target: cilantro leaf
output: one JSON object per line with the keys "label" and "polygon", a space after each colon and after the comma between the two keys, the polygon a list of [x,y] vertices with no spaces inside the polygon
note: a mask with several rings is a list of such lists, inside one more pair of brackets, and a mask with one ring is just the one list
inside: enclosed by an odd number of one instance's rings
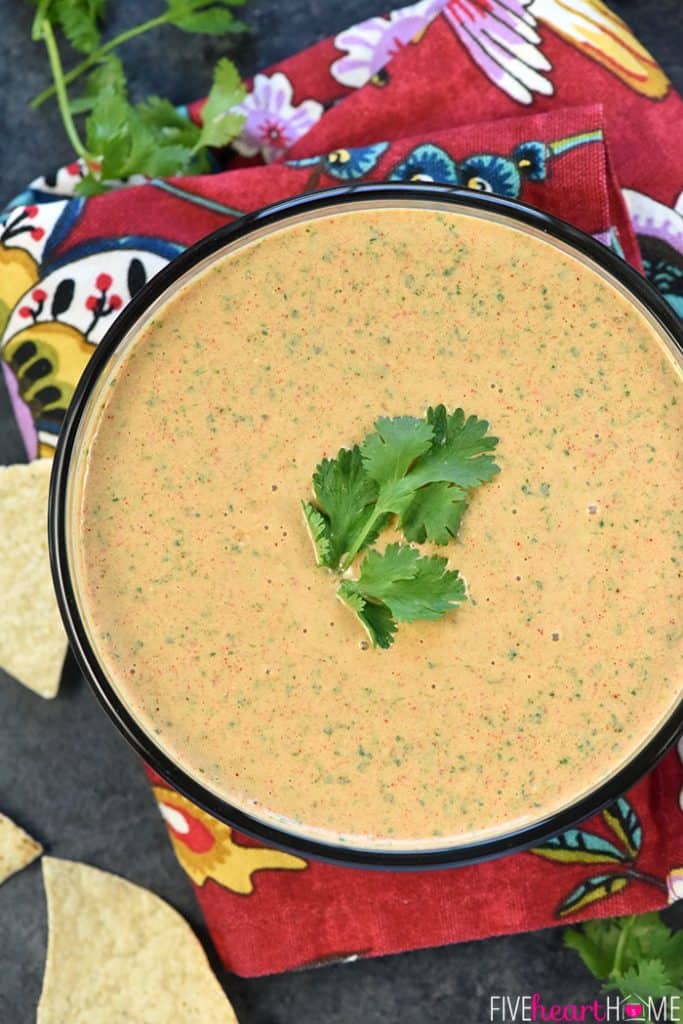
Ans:
{"label": "cilantro leaf", "polygon": [[201,112],[202,122],[201,132],[196,147],[223,147],[239,134],[245,119],[243,115],[232,110],[245,98],[246,90],[233,63],[225,57],[218,61],[214,70],[213,84]]}
{"label": "cilantro leaf", "polygon": [[428,540],[440,545],[446,545],[456,536],[463,516],[468,506],[464,491],[456,485],[442,482],[428,485],[418,490],[410,503],[401,516],[400,526],[408,540],[423,543]]}
{"label": "cilantro leaf", "polygon": [[596,978],[606,979],[612,970],[621,933],[621,929],[618,921],[610,919],[585,922],[581,928],[573,928],[565,930],[563,937],[565,946],[575,950],[579,955],[586,966]]}
{"label": "cilantro leaf", "polygon": [[635,918],[631,932],[633,944],[645,957],[661,959],[668,966],[673,969],[678,982],[683,986],[683,929],[673,933],[657,913],[643,914]]}
{"label": "cilantro leaf", "polygon": [[384,603],[398,621],[411,622],[417,619],[436,620],[466,599],[465,586],[457,571],[447,569],[447,559],[439,556],[421,556],[416,548],[394,543],[387,546],[383,555],[373,549],[368,554],[362,564],[359,581],[345,580],[343,584],[367,598]]}
{"label": "cilantro leaf", "polygon": [[97,48],[100,38],[99,23],[104,14],[106,0],[60,0],[59,7],[59,23],[69,41],[74,48],[85,53],[91,53]]}
{"label": "cilantro leaf", "polygon": [[141,173],[148,177],[158,177],[162,178],[171,177],[183,173],[188,174],[198,172],[204,169],[203,165],[198,164],[192,149],[186,146],[175,144],[166,144],[160,145],[158,138],[152,135],[148,143],[147,138],[140,138],[141,148],[139,152],[134,148],[131,153],[131,167],[127,172],[126,177],[136,173]]}
{"label": "cilantro leaf", "polygon": [[146,125],[153,130],[167,143],[171,145],[181,145],[191,149],[196,145],[200,135],[200,127],[178,111],[169,100],[153,95],[137,105],[136,109]]}
{"label": "cilantro leaf", "polygon": [[113,54],[109,54],[101,59],[96,68],[87,77],[83,94],[69,103],[69,108],[73,114],[85,113],[92,110],[98,97],[104,93],[113,93],[127,98],[127,86],[125,73],[120,59]]}
{"label": "cilantro leaf", "polygon": [[449,416],[441,404],[434,409],[430,408],[427,413],[427,421],[433,429],[434,441],[428,453],[416,463],[410,475],[414,488],[429,483],[448,481],[464,488],[470,488],[489,481],[500,471],[492,455],[486,454],[496,447],[498,439],[487,434],[489,423],[473,415],[466,419],[462,409],[458,408]]}
{"label": "cilantro leaf", "polygon": [[[613,973],[610,977],[611,983],[605,988],[617,988],[625,997],[634,996],[645,1002],[651,999],[660,999],[667,996],[682,995],[681,988],[676,984],[671,971],[660,959],[643,959],[637,965],[629,968],[621,974]],[[680,967],[677,977],[681,980]]]}
{"label": "cilantro leaf", "polygon": [[385,649],[389,648],[393,642],[394,636],[397,629],[397,624],[386,605],[368,601],[360,595],[342,584],[337,594],[343,602],[356,613],[364,627],[373,645]]}
{"label": "cilantro leaf", "polygon": [[392,643],[397,621],[412,622],[418,619],[437,620],[466,599],[464,582],[456,571],[447,569],[447,560],[438,556],[421,556],[415,548],[395,543],[388,545],[383,554],[372,549],[363,561],[359,580],[344,579],[337,594],[358,614],[374,642],[379,646],[388,647]]}
{"label": "cilantro leaf", "polygon": [[316,552],[316,558],[318,566],[331,566],[331,542],[329,521],[323,516],[321,512],[310,503],[302,502],[302,507],[309,531],[310,536]]}
{"label": "cilantro leaf", "polygon": [[[350,449],[341,449],[335,459],[322,459],[313,476],[313,487],[318,509],[326,522],[329,545],[327,560],[319,563],[337,569],[341,558],[350,548],[351,544],[373,514],[378,491],[377,485],[365,472],[360,450],[357,445]],[[367,534],[363,547],[372,542],[377,531],[373,534]]]}
{"label": "cilantro leaf", "polygon": [[170,23],[188,33],[200,33],[216,35],[243,31],[247,26],[235,19],[229,8],[235,6],[241,6],[244,0],[167,0],[167,16]]}
{"label": "cilantro leaf", "polygon": [[188,168],[193,159],[193,149],[165,138],[160,126],[147,120],[144,111],[130,105],[123,96],[113,93],[103,93],[98,97],[86,122],[86,136],[89,149],[97,157],[99,168],[96,174],[92,172],[79,187],[81,194],[109,181],[128,178],[134,174],[143,174],[149,176],[170,176],[179,170]]}
{"label": "cilantro leaf", "polygon": [[[351,546],[342,566],[347,569],[358,552],[368,543],[368,536],[389,514],[400,515],[400,525],[408,539],[421,542],[427,539],[443,545],[455,535],[466,507],[466,490],[490,480],[499,470],[490,452],[497,446],[498,439],[487,434],[489,424],[473,415],[466,419],[461,408],[448,415],[443,404],[429,409],[425,420],[412,417],[380,418],[375,422],[375,431],[366,437],[361,448],[364,470],[379,486],[374,512]],[[450,492],[444,485],[454,485]],[[430,493],[419,493],[423,488]]]}
{"label": "cilantro leaf", "polygon": [[96,100],[91,113],[86,122],[86,141],[90,152],[97,157],[100,162],[101,178],[116,177],[120,166],[124,166],[131,144],[131,127],[128,121],[130,108],[128,102],[123,96],[112,93],[102,93]]}
{"label": "cilantro leaf", "polygon": [[657,912],[617,919],[595,920],[564,931],[564,945],[577,951],[585,964],[594,975],[605,982],[604,990],[617,989],[625,997],[636,997],[644,1001],[675,995],[683,995],[683,932],[672,933]]}
{"label": "cilantro leaf", "polygon": [[79,194],[93,194],[106,188],[106,183],[140,174],[149,177],[168,177],[182,173],[199,173],[208,170],[207,146],[224,145],[237,133],[243,122],[242,116],[226,112],[225,106],[239,99],[244,93],[237,71],[229,60],[221,59],[216,66],[213,85],[203,111],[210,120],[200,128],[176,110],[168,100],[153,96],[134,106],[128,102],[125,90],[113,67],[109,69],[110,87],[101,89],[92,102],[90,115],[86,122],[86,140],[88,149],[99,165],[78,186]]}
{"label": "cilantro leaf", "polygon": [[34,4],[39,7],[39,14],[53,25],[61,28],[71,45],[82,53],[90,54],[96,50],[100,39],[99,23],[104,15],[106,0],[51,0],[41,4],[40,0],[33,0]]}
{"label": "cilantro leaf", "polygon": [[375,423],[375,432],[367,436],[362,447],[363,462],[367,473],[381,487],[382,503],[384,510],[397,513],[402,511],[411,495],[409,489],[400,486],[411,465],[422,455],[430,449],[434,434],[432,426],[423,420],[405,416],[392,419],[380,418]]}

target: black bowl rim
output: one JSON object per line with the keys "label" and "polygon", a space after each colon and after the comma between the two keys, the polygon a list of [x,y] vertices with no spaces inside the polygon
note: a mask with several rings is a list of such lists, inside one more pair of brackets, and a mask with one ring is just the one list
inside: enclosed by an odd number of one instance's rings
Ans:
{"label": "black bowl rim", "polygon": [[590,793],[559,812],[505,834],[460,845],[425,849],[371,849],[313,839],[263,823],[215,794],[173,762],[130,715],[97,661],[80,616],[68,566],[66,501],[69,472],[77,431],[93,386],[121,341],[146,309],[184,274],[205,258],[256,229],[276,224],[296,214],[358,201],[444,202],[476,212],[500,214],[567,244],[599,265],[640,301],[683,351],[683,326],[658,292],[633,268],[597,240],[556,217],[518,201],[449,186],[421,183],[363,183],[321,190],[286,199],[243,216],[191,245],[153,277],[130,301],[106,333],[81,376],[64,421],[53,464],[50,486],[48,522],[50,561],[58,603],[76,660],[102,706],[131,746],[163,779],[200,808],[250,837],[292,853],[341,865],[367,868],[420,870],[471,864],[533,847],[580,823],[614,801],[646,774],[671,746],[683,727],[683,700],[635,757]]}

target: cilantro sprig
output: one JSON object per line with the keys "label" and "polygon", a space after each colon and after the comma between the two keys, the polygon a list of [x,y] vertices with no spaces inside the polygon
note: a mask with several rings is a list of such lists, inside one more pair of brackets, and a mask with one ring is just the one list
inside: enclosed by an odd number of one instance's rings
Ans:
{"label": "cilantro sprig", "polygon": [[[33,39],[45,42],[54,84],[36,97],[31,105],[36,106],[55,93],[65,130],[77,155],[83,160],[87,172],[77,191],[86,195],[107,190],[111,183],[138,174],[150,177],[204,172],[209,169],[208,148],[226,146],[240,131],[244,118],[233,110],[245,96],[245,89],[233,64],[226,57],[218,61],[213,74],[213,83],[203,110],[201,128],[179,113],[168,101],[152,96],[145,102],[133,104],[129,101],[125,71],[116,50],[124,42],[161,25],[170,24],[186,32],[216,34],[244,31],[245,26],[234,17],[231,9],[245,0],[165,0],[165,11],[101,44],[100,24],[106,12],[106,0],[32,0],[38,7],[32,30]],[[60,29],[74,48],[88,55],[84,60],[65,73],[55,32]],[[70,100],[66,88],[85,72],[89,72],[82,95]],[[86,113],[85,138],[73,118]]]}
{"label": "cilantro sprig", "polygon": [[465,600],[465,586],[457,571],[449,570],[447,559],[439,556],[421,556],[414,547],[393,543],[388,546],[383,554],[372,549],[363,561],[359,580],[343,579],[337,594],[359,617],[374,644],[385,648],[391,645],[398,622],[412,622],[416,620],[436,620]]}
{"label": "cilantro sprig", "polygon": [[383,529],[394,524],[410,542],[446,545],[456,536],[472,490],[493,478],[500,471],[491,454],[499,440],[488,434],[488,422],[457,409],[449,415],[444,405],[429,408],[424,418],[407,417],[380,418],[360,446],[340,450],[335,459],[323,458],[313,474],[314,500],[301,503],[319,565],[342,575],[337,596],[356,613],[374,645],[386,648],[392,645],[398,622],[439,619],[466,599],[465,584],[457,571],[448,569],[447,559],[437,556],[422,556],[413,546],[391,543],[382,554],[371,549],[361,566],[359,579],[349,578],[348,571],[360,553],[375,543]]}
{"label": "cilantro sprig", "polygon": [[657,912],[616,919],[608,919],[585,922],[582,926],[569,929],[564,932],[564,944],[575,950],[593,975],[604,982],[603,991],[616,990],[626,999],[635,998],[647,1004],[650,999],[657,1000],[663,997],[677,996],[683,999],[683,931],[672,933]]}

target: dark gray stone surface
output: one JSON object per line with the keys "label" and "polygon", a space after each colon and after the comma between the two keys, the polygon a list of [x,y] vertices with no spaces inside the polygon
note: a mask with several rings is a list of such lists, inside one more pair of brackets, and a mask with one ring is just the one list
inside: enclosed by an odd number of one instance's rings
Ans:
{"label": "dark gray stone surface", "polygon": [[[0,808],[33,833],[53,855],[79,860],[113,871],[152,889],[181,911],[209,948],[202,918],[187,880],[177,864],[138,761],[104,715],[70,661],[58,701],[44,702],[0,674]],[[572,953],[562,948],[560,929],[249,981],[219,972],[244,1024],[319,1022],[323,1024],[471,1021],[475,1024],[488,1020],[488,997],[495,993],[514,995],[540,990],[547,1001],[586,1002],[598,996],[598,987]],[[225,42],[186,36],[169,29],[130,44],[126,55],[135,94],[158,92],[179,103],[204,93],[213,63],[221,54],[234,55],[246,75],[328,34],[391,6],[386,0],[286,0],[250,0],[244,16],[255,31],[250,41],[235,47]],[[47,81],[47,67],[41,48],[29,41],[31,8],[14,0],[0,0],[1,49],[0,80],[4,126],[0,158],[0,205],[36,175],[69,159],[71,155],[53,105],[31,112],[25,104]],[[0,888],[0,1024],[28,1024],[34,1020],[45,957],[46,921],[39,865],[35,864]],[[682,10],[680,0],[622,0],[611,5],[631,23],[680,88],[683,84]],[[7,463],[23,459],[21,443],[10,421],[5,393],[0,393],[0,462]],[[155,13],[160,7],[150,0],[121,0],[108,6],[114,9],[113,30]]]}

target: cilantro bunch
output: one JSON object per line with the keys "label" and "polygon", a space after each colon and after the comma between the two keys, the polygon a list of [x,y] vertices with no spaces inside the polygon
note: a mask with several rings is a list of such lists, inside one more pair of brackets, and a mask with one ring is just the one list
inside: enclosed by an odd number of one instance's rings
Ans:
{"label": "cilantro bunch", "polygon": [[[83,161],[87,172],[76,191],[86,195],[107,190],[113,182],[139,174],[151,177],[204,172],[209,169],[208,148],[226,146],[240,131],[244,118],[232,112],[246,93],[235,66],[226,58],[219,60],[213,72],[213,84],[202,112],[201,128],[179,113],[170,102],[154,96],[134,105],[129,101],[125,69],[115,50],[127,40],[167,23],[189,33],[224,34],[244,31],[245,27],[230,10],[245,0],[164,0],[165,9],[157,16],[130,28],[102,45],[100,26],[106,12],[106,0],[31,0],[38,8],[33,24],[32,39],[45,43],[54,83],[37,96],[32,104],[35,108],[51,96],[56,95],[64,128],[76,153]],[[69,72],[64,71],[55,31],[60,29],[72,47],[87,56]],[[85,88],[79,97],[70,101],[66,87],[86,72]],[[76,126],[75,117],[86,114],[84,139]]]}
{"label": "cilantro bunch", "polygon": [[488,423],[457,409],[449,415],[443,405],[428,409],[425,418],[404,417],[380,418],[362,444],[340,450],[335,459],[322,459],[313,476],[314,501],[301,502],[319,565],[342,576],[337,596],[356,613],[375,647],[391,647],[399,622],[439,619],[466,599],[465,584],[457,571],[448,569],[447,558],[421,555],[414,546],[395,543],[388,545],[383,554],[371,549],[361,564],[359,578],[349,577],[348,571],[360,552],[371,546],[388,526],[395,525],[408,541],[445,545],[455,538],[473,489],[493,478],[500,471],[491,453],[499,441],[488,434]]}
{"label": "cilantro bunch", "polygon": [[658,1000],[664,997],[678,996],[683,999],[683,931],[672,933],[657,912],[621,918],[590,921],[579,927],[567,929],[564,934],[565,945],[576,951],[593,975],[604,982],[603,991],[618,990],[625,999],[635,998],[647,1005],[649,999]]}

